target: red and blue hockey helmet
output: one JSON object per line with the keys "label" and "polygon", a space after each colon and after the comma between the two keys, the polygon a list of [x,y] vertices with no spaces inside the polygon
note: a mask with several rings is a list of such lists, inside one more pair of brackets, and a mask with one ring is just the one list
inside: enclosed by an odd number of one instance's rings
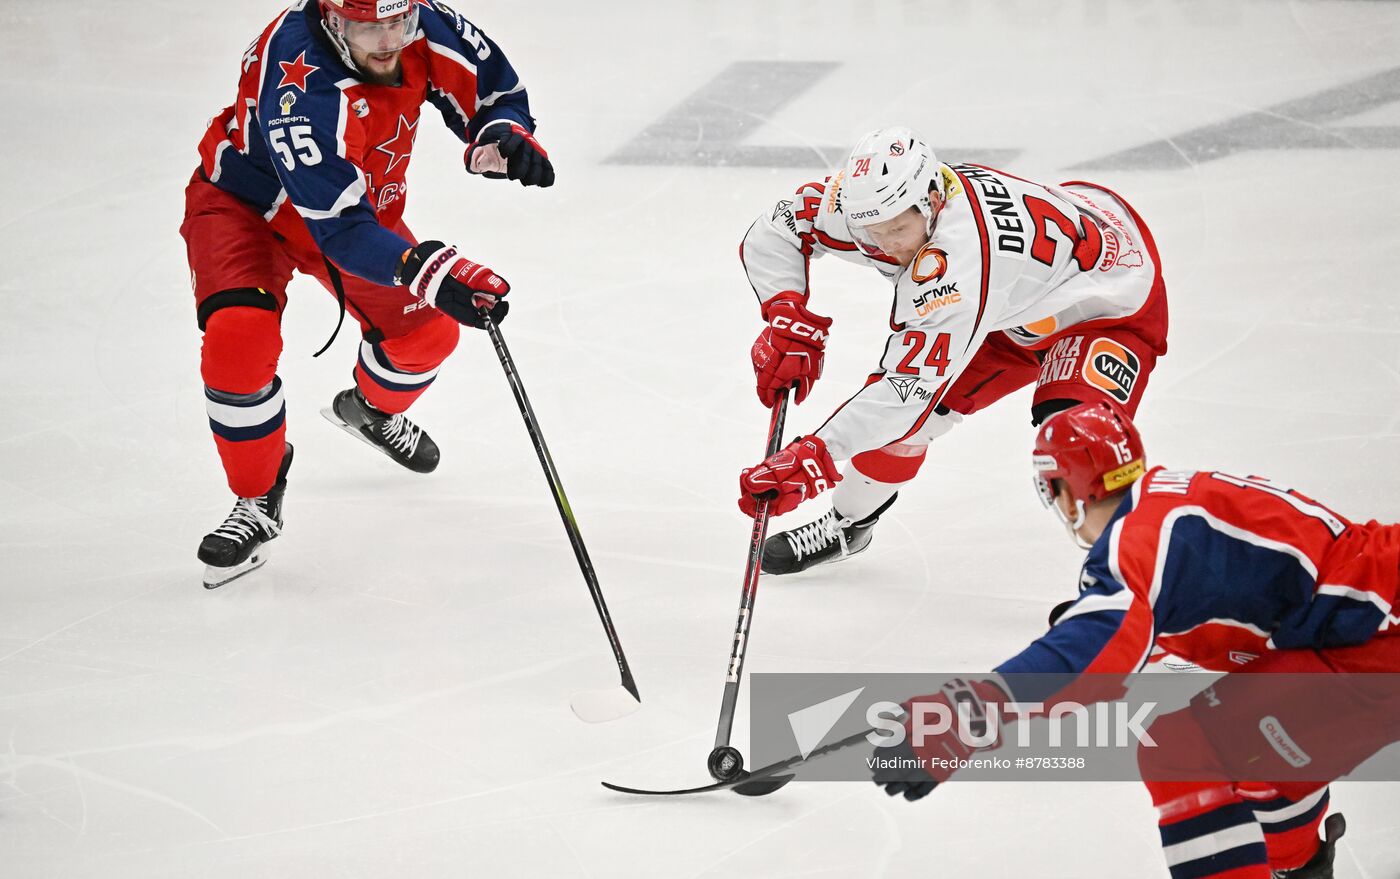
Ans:
{"label": "red and blue hockey helmet", "polygon": [[1053,480],[1063,480],[1078,502],[1085,504],[1115,495],[1127,489],[1146,472],[1145,457],[1140,434],[1125,413],[1105,402],[1081,403],[1055,414],[1043,423],[1037,435],[1033,453],[1034,479],[1042,501],[1055,510]]}
{"label": "red and blue hockey helmet", "polygon": [[368,54],[397,52],[408,46],[416,36],[418,29],[418,1],[414,0],[319,0],[325,29],[346,64],[355,70],[350,49],[354,48]]}

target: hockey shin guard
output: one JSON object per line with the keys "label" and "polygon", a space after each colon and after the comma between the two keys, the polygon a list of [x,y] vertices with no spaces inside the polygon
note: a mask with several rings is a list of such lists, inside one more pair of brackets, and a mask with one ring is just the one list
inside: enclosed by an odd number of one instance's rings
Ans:
{"label": "hockey shin guard", "polygon": [[1241,785],[1241,792],[1252,809],[1264,832],[1270,866],[1274,870],[1293,870],[1307,864],[1317,852],[1320,845],[1319,830],[1330,804],[1329,788],[1324,787],[1310,794],[1296,798],[1272,789],[1255,785]]}
{"label": "hockey shin guard", "polygon": [[240,497],[257,497],[266,493],[274,483],[283,455],[285,432],[285,409],[281,380],[275,374],[281,346],[278,315],[273,311],[243,306],[232,306],[215,310],[206,321],[201,353],[201,368],[209,421],[231,490]]}
{"label": "hockey shin guard", "polygon": [[1147,785],[1159,810],[1159,828],[1165,857],[1173,879],[1272,879],[1263,830],[1255,818],[1253,809],[1228,785],[1205,783],[1156,783],[1148,781]]}
{"label": "hockey shin guard", "polygon": [[354,375],[359,391],[373,407],[389,414],[403,413],[434,381],[442,363],[455,348],[459,333],[458,324],[444,315],[416,329],[408,335],[376,343],[362,341]]}
{"label": "hockey shin guard", "polygon": [[283,457],[285,434],[285,406],[280,378],[274,376],[272,383],[252,394],[233,394],[206,387],[205,394],[209,421],[230,488],[238,497],[256,497],[266,494],[274,483]]}

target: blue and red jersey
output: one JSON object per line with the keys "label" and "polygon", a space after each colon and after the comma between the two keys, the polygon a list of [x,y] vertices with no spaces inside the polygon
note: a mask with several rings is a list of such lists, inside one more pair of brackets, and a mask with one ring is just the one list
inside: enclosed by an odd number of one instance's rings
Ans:
{"label": "blue and red jersey", "polygon": [[402,79],[397,86],[363,83],[343,62],[325,32],[316,0],[298,0],[265,29],[243,55],[237,100],[213,119],[200,145],[202,173],[210,182],[255,207],[290,244],[317,249],[343,270],[379,284],[392,285],[402,256],[413,244],[389,229],[403,216],[406,173],[425,100],[440,110],[447,127],[465,143],[471,143],[487,125],[514,123],[533,131],[526,92],[501,49],[468,21],[443,3],[419,0],[419,31],[402,53]]}
{"label": "blue and red jersey", "polygon": [[996,670],[1003,673],[1129,673],[1141,670],[1156,652],[1169,652],[1211,670],[1230,671],[1272,650],[1341,647],[1365,643],[1388,625],[1400,575],[1400,526],[1354,523],[1300,493],[1260,477],[1240,477],[1212,471],[1171,471],[1158,467],[1136,482],[1087,556],[1081,575],[1079,598],[1042,637]]}

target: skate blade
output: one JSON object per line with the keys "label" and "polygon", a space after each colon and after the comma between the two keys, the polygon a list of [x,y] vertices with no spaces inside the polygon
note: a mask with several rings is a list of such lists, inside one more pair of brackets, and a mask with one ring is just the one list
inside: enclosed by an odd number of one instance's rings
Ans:
{"label": "skate blade", "polygon": [[868,541],[866,545],[857,550],[851,551],[802,567],[786,571],[771,571],[763,567],[760,559],[760,575],[766,577],[784,577],[804,573],[819,568],[847,561],[853,557],[866,551],[870,545]]}
{"label": "skate blade", "polygon": [[268,558],[268,546],[262,545],[246,560],[240,564],[229,567],[206,566],[203,583],[205,589],[210,590],[218,588],[242,577],[256,570],[264,565]]}

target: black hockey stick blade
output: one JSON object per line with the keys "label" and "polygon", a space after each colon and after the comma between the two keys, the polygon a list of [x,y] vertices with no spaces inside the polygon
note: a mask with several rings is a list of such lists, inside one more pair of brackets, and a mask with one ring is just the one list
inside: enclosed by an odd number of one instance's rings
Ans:
{"label": "black hockey stick blade", "polygon": [[603,781],[601,786],[616,792],[636,795],[657,796],[676,796],[703,793],[724,790],[729,786],[730,782],[717,782],[707,785],[693,788],[662,791],[632,788]]}
{"label": "black hockey stick blade", "polygon": [[775,792],[787,784],[795,778],[795,774],[775,775],[764,779],[750,781],[746,780],[734,785],[731,789],[735,793],[742,796],[753,797],[764,796]]}
{"label": "black hockey stick blade", "polygon": [[737,778],[727,781],[722,781],[699,787],[665,791],[631,788],[606,782],[600,782],[604,787],[617,792],[636,795],[657,796],[675,796],[731,790],[742,796],[756,797],[771,794],[787,784],[796,776],[792,773],[754,779],[762,770],[757,773],[744,772]]}
{"label": "black hockey stick blade", "polygon": [[676,796],[727,790],[732,790],[739,795],[753,797],[766,795],[774,792],[789,783],[795,776],[790,774],[753,780],[753,776],[746,772],[735,779],[693,788],[665,791],[631,788],[606,782],[600,782],[604,787],[617,792],[639,795],[658,796]]}
{"label": "black hockey stick blade", "polygon": [[817,758],[867,741],[869,734],[876,731],[872,728],[864,730],[813,750],[804,758],[799,755],[741,774],[738,778],[693,788],[663,791],[631,788],[605,782],[601,783],[607,789],[622,793],[653,796],[675,796],[731,790],[740,795],[754,797],[770,794],[786,785],[797,777],[798,767]]}

